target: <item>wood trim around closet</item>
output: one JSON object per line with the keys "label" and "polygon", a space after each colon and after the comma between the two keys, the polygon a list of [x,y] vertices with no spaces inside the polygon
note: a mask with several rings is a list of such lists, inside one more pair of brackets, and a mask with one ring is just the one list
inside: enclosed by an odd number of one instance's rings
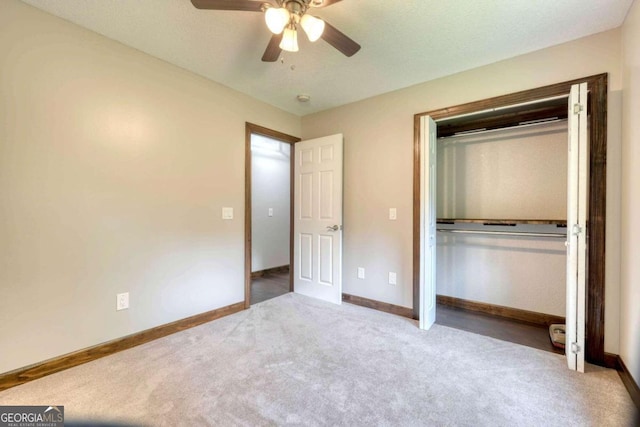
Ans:
{"label": "wood trim around closet", "polygon": [[254,134],[265,136],[289,144],[291,148],[290,155],[290,246],[289,291],[293,292],[294,263],[293,254],[294,250],[293,246],[294,220],[294,173],[295,143],[301,141],[300,138],[276,131],[271,129],[247,122],[245,125],[245,221],[244,225],[245,233],[244,269],[245,291],[245,299],[244,304],[246,309],[250,307],[251,293],[251,265],[252,243],[251,237],[252,233],[252,195],[251,190],[252,167],[251,144],[251,135]]}
{"label": "wood trim around closet", "polygon": [[588,84],[589,98],[588,104],[589,118],[590,169],[589,186],[589,208],[588,223],[589,231],[587,268],[589,272],[587,280],[586,312],[585,361],[603,366],[605,362],[604,341],[605,275],[606,184],[607,118],[607,85],[608,77],[606,73],[524,91],[426,112],[414,115],[414,163],[413,186],[413,316],[416,320],[419,315],[419,302],[420,234],[420,117],[428,115],[436,120],[493,108],[501,107],[568,94],[572,85],[585,82]]}

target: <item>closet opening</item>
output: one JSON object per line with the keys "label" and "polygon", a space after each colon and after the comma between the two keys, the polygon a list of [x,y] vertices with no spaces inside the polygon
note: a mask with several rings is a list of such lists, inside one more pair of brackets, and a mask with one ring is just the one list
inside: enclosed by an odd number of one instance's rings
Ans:
{"label": "closet opening", "polygon": [[[436,197],[437,297],[436,323],[538,348],[564,354],[564,342],[551,343],[549,332],[564,329],[566,308],[567,166],[567,120],[568,98],[564,96],[528,104],[437,121],[437,193]],[[503,318],[496,322],[496,314]]]}
{"label": "closet opening", "polygon": [[[584,356],[588,362],[604,365],[604,253],[606,142],[606,74],[416,115],[414,162],[414,318],[425,313],[420,293],[420,279],[430,268],[424,256],[434,250],[433,266],[437,306],[436,322],[490,336],[560,353],[566,351],[552,345],[548,327],[553,324],[564,324],[568,298],[567,251],[564,243],[574,234],[573,221],[567,226],[567,217],[572,188],[568,145],[569,96],[573,86],[584,81],[584,126],[586,188],[581,190],[585,201],[585,272]],[[424,152],[432,149],[420,146],[427,132],[435,132],[432,163],[426,164]],[[431,181],[436,182],[432,203],[425,200],[424,188]],[[427,115],[435,121],[433,130],[424,124]],[[433,224],[427,222],[424,215],[433,217]]]}

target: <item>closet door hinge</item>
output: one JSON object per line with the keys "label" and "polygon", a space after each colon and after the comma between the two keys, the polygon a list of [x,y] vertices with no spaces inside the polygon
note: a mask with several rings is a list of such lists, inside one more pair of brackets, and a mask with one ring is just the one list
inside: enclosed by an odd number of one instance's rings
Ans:
{"label": "closet door hinge", "polygon": [[573,107],[573,112],[574,114],[578,114],[584,110],[584,106],[582,104],[578,103],[575,103]]}
{"label": "closet door hinge", "polygon": [[572,235],[579,235],[581,232],[582,234],[582,227],[578,224],[574,224],[572,227]]}
{"label": "closet door hinge", "polygon": [[581,348],[579,347],[577,343],[573,342],[575,343],[571,343],[571,351],[573,354],[577,354],[581,352]]}

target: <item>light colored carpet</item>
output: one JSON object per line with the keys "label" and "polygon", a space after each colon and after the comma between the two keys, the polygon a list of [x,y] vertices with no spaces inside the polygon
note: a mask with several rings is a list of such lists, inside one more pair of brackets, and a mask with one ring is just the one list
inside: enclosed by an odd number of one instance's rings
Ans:
{"label": "light colored carpet", "polygon": [[109,420],[141,425],[193,426],[206,425],[319,425],[534,426],[632,426],[633,403],[615,371],[592,367],[586,375],[568,371],[562,356],[437,325],[429,331],[420,331],[411,320],[347,304],[336,306],[292,293],[255,305],[251,309],[0,393],[0,405],[27,404],[64,405],[67,420]]}

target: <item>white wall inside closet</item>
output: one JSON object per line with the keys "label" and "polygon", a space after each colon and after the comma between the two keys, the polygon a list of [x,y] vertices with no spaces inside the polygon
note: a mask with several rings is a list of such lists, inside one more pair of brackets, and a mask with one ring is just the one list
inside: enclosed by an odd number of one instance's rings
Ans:
{"label": "white wall inside closet", "polygon": [[253,134],[252,139],[252,267],[252,272],[288,265],[290,258],[289,236],[290,230],[290,145],[264,136]]}
{"label": "white wall inside closet", "polygon": [[[567,202],[567,122],[549,124],[440,139],[438,143],[438,218],[507,219],[543,219],[566,220]],[[563,238],[552,238],[479,235],[458,235],[439,233],[437,255],[437,294],[561,316],[565,316],[566,292],[566,250]],[[554,225],[518,225],[514,227],[490,227],[491,230],[565,232]],[[480,224],[472,224],[464,228],[488,229]]]}

